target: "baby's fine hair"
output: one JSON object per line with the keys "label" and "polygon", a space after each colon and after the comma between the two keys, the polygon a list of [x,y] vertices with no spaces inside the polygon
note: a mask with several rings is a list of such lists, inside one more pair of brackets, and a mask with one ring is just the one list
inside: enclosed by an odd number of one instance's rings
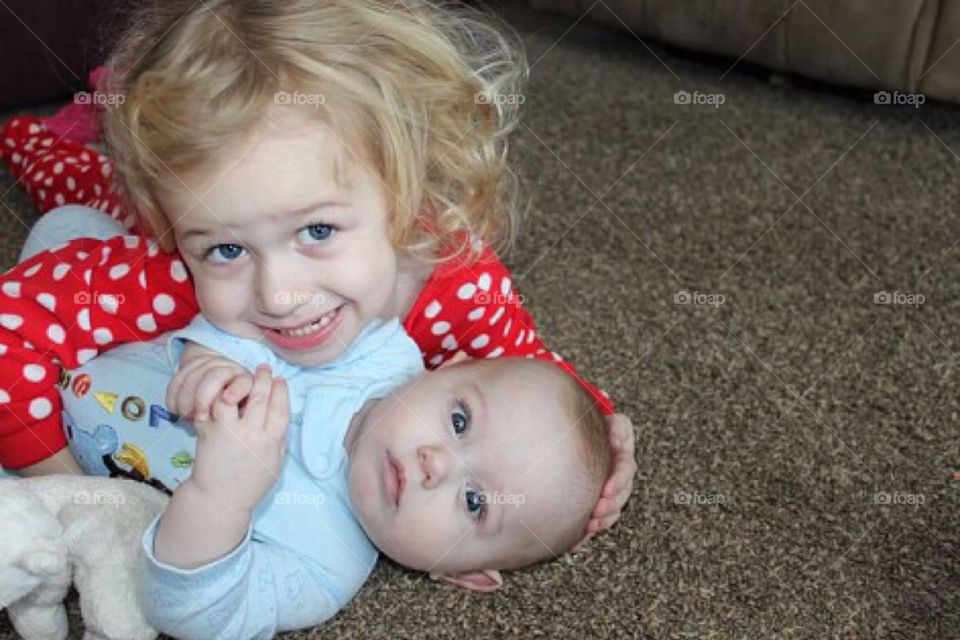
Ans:
{"label": "baby's fine hair", "polygon": [[566,498],[581,506],[581,518],[557,526],[558,537],[555,550],[561,555],[573,549],[586,533],[586,527],[596,503],[602,493],[603,486],[613,471],[613,452],[608,433],[606,419],[595,399],[573,376],[564,374],[566,388],[562,401],[572,425],[571,429],[578,444],[577,448],[582,467],[577,473],[581,480]]}
{"label": "baby's fine hair", "polygon": [[395,247],[428,258],[469,255],[474,238],[503,251],[513,241],[520,202],[518,176],[507,163],[508,136],[517,125],[529,68],[518,36],[502,22],[458,2],[425,0],[148,0],[137,5],[108,62],[107,90],[125,96],[121,104],[107,109],[104,118],[105,140],[115,162],[117,176],[130,204],[164,250],[175,248],[170,222],[159,207],[154,188],[164,180],[211,166],[224,146],[250,134],[276,104],[312,111],[337,135],[351,155],[378,173],[387,191],[390,232]]}

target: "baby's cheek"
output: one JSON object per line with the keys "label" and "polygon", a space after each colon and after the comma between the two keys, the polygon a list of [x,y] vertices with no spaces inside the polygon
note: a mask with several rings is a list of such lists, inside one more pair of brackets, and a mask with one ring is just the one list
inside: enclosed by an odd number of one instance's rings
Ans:
{"label": "baby's cheek", "polygon": [[368,511],[377,495],[378,487],[376,480],[376,473],[373,472],[372,462],[365,462],[359,465],[356,460],[351,460],[351,469],[349,478],[351,499],[359,506]]}

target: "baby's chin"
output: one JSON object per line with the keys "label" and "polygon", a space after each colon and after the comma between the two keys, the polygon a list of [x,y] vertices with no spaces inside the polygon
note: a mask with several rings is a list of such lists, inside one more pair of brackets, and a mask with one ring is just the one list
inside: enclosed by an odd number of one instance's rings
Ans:
{"label": "baby's chin", "polygon": [[394,562],[409,569],[426,572],[434,570],[440,558],[437,558],[435,552],[423,553],[419,553],[415,550],[404,548],[404,545],[396,540],[390,539],[382,540],[378,543],[374,538],[370,538],[381,553],[389,558]]}
{"label": "baby's chin", "polygon": [[359,516],[360,523],[367,536],[380,553],[398,564],[414,570],[425,571],[432,565],[431,559],[422,557],[415,553],[411,553],[409,549],[404,548],[404,544],[385,526],[377,526],[384,521],[371,522]]}

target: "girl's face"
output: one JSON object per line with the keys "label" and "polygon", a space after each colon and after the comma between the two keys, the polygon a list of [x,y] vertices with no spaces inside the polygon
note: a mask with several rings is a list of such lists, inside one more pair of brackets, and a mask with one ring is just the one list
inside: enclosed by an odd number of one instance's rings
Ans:
{"label": "girl's face", "polygon": [[[352,155],[331,130],[298,107],[274,104],[264,124],[237,143],[224,148],[211,169],[171,178],[156,195],[173,228],[177,245],[193,277],[200,310],[215,326],[231,334],[264,342],[288,362],[305,367],[331,362],[344,352],[371,318],[395,315],[399,256],[388,238],[387,197],[381,181]],[[335,158],[344,158],[343,185],[335,181]]]}

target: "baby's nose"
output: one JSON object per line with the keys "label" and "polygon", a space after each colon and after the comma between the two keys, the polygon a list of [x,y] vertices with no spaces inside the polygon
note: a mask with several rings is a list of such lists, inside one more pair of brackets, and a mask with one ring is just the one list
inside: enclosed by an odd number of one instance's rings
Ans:
{"label": "baby's nose", "polygon": [[442,448],[431,446],[422,446],[417,449],[418,460],[423,474],[422,485],[425,488],[431,488],[442,482],[449,472],[450,462],[450,456],[448,452]]}

